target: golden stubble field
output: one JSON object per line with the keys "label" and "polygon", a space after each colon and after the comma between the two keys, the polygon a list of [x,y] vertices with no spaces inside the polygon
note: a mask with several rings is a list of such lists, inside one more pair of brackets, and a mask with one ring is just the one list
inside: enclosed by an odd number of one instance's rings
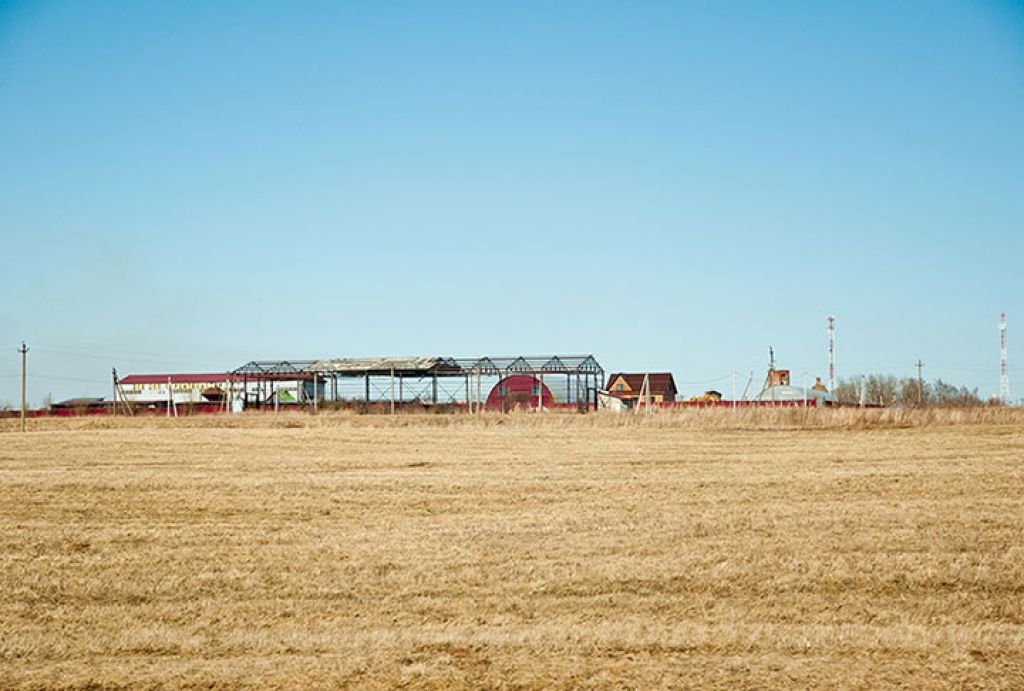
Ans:
{"label": "golden stubble field", "polygon": [[804,417],[726,418],[720,412],[643,420],[571,415],[519,415],[475,421],[435,416],[362,417],[342,415],[225,418],[38,421],[23,436],[9,419],[0,426],[0,688],[12,688],[615,687],[951,687],[1024,688],[1024,424],[1012,414],[959,422],[905,419],[873,425]]}

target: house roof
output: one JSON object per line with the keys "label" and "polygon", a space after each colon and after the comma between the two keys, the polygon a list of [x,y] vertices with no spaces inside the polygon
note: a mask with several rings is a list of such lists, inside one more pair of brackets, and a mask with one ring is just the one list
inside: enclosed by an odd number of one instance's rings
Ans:
{"label": "house roof", "polygon": [[662,372],[658,373],[652,372],[650,373],[612,373],[609,378],[608,383],[606,388],[610,391],[613,384],[619,377],[623,378],[630,389],[634,392],[639,392],[643,385],[644,376],[649,376],[650,391],[655,392],[677,391],[673,376],[670,372]]}
{"label": "house roof", "polygon": [[418,357],[348,358],[322,359],[309,364],[307,369],[325,374],[339,374],[343,376],[374,375],[388,375],[392,373],[409,376],[462,376],[475,374],[505,376],[516,373],[525,374],[603,374],[603,370],[592,355],[545,355],[541,356],[494,356],[475,358],[456,358],[436,356]]}
{"label": "house roof", "polygon": [[77,397],[51,404],[54,407],[70,407],[91,406],[104,405],[108,403],[105,399],[98,397]]}
{"label": "house roof", "polygon": [[408,374],[425,376],[433,373],[461,372],[451,359],[433,356],[415,357],[346,358],[320,359],[308,366],[311,370],[323,373],[333,373],[355,375],[369,374],[386,375],[393,371],[397,374]]}

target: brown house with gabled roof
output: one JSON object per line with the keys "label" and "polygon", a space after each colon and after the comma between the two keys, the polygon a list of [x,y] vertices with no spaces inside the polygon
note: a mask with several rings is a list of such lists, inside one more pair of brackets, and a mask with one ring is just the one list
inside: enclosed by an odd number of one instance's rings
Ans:
{"label": "brown house with gabled roof", "polygon": [[674,402],[677,391],[672,373],[665,372],[663,373],[614,373],[610,375],[607,386],[607,391],[618,398],[631,402],[637,401],[640,397],[645,376],[649,377],[649,385],[652,402]]}

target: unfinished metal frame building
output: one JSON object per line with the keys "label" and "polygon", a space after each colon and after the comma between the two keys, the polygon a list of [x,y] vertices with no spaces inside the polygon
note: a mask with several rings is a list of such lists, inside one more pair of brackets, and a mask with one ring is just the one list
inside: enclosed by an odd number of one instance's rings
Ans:
{"label": "unfinished metal frame building", "polygon": [[316,405],[319,401],[352,403],[357,402],[432,405],[453,404],[472,408],[487,401],[488,395],[497,384],[507,377],[521,375],[533,376],[550,391],[557,405],[596,408],[597,390],[603,386],[604,370],[592,355],[552,355],[544,356],[489,357],[471,358],[427,357],[340,358],[309,360],[252,361],[231,372],[243,382],[259,382],[254,395],[248,386],[242,386],[247,405],[265,405],[274,399],[277,381],[310,381],[315,396],[298,402]]}

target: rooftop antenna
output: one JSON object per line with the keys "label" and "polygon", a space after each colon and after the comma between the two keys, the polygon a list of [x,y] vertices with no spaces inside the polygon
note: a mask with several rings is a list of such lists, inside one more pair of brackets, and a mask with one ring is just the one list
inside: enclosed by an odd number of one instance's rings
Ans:
{"label": "rooftop antenna", "polygon": [[999,326],[1000,336],[1000,396],[1001,402],[1005,405],[1010,405],[1010,391],[1008,367],[1007,344],[1007,326],[1006,313],[1001,313]]}
{"label": "rooftop antenna", "polygon": [[835,317],[830,315],[827,319],[828,324],[827,328],[828,336],[828,388],[830,392],[835,392]]}
{"label": "rooftop antenna", "polygon": [[[776,370],[776,365],[773,347],[770,344],[769,351],[770,359],[768,373],[761,391],[758,395],[758,399],[766,391],[767,391],[774,386],[774,374]],[[771,391],[774,398],[774,390]]]}

